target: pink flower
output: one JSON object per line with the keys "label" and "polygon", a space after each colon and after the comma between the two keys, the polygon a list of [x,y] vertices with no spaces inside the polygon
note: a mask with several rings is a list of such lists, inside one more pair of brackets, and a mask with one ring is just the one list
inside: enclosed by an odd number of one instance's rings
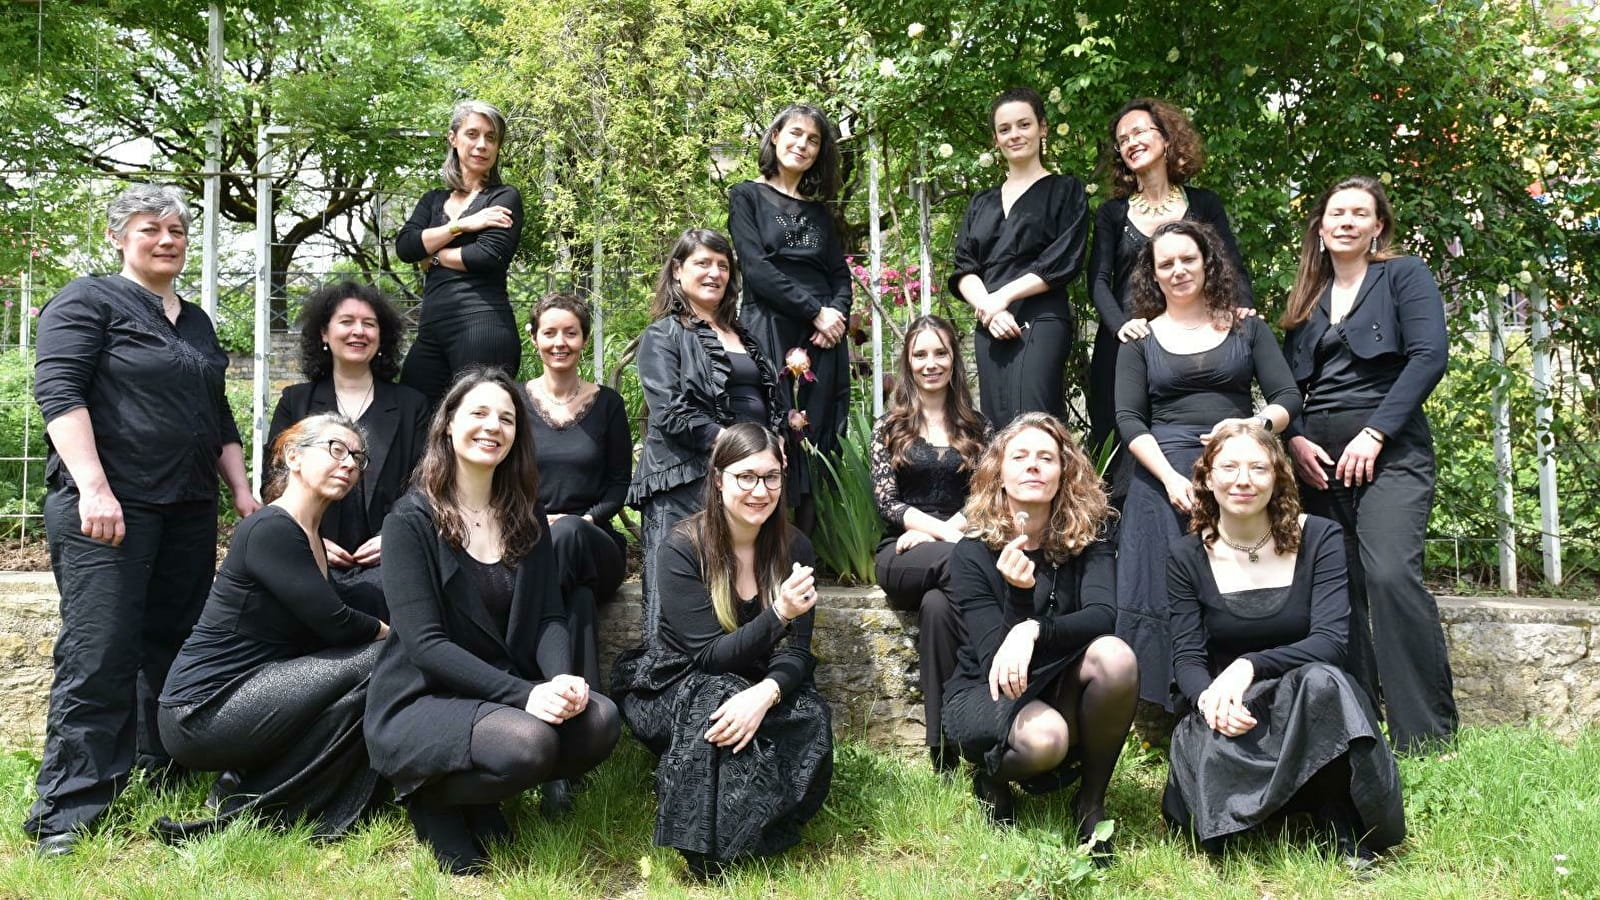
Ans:
{"label": "pink flower", "polygon": [[791,377],[808,381],[815,381],[815,376],[811,370],[811,363],[807,351],[802,347],[796,347],[789,350],[785,357],[785,370]]}
{"label": "pink flower", "polygon": [[788,414],[788,424],[791,430],[798,432],[803,434],[809,426],[808,416],[805,410],[796,408],[798,409],[791,409]]}
{"label": "pink flower", "polygon": [[36,317],[40,315],[40,311],[39,307],[30,307],[28,311],[28,315]]}

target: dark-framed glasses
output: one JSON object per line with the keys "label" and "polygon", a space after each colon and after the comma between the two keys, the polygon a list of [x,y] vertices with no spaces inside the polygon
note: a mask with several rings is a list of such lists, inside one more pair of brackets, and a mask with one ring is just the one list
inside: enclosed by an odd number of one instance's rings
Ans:
{"label": "dark-framed glasses", "polygon": [[770,491],[776,492],[782,488],[784,480],[784,474],[782,470],[775,470],[765,473],[758,473],[751,471],[746,471],[734,473],[724,470],[724,474],[731,476],[739,489],[743,491],[753,491],[758,483],[762,484]]}
{"label": "dark-framed glasses", "polygon": [[353,458],[359,471],[364,471],[368,468],[370,461],[369,455],[364,451],[351,449],[346,443],[336,438],[328,438],[321,440],[311,441],[305,446],[317,446],[324,447],[330,456],[336,461],[342,461],[348,458]]}

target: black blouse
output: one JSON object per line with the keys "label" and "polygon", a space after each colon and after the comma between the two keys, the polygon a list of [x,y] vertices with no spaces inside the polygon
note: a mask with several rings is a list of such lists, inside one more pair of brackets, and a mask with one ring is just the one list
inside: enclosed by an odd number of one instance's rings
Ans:
{"label": "black blouse", "polygon": [[[38,324],[34,396],[47,423],[79,408],[87,408],[100,461],[112,493],[122,501],[165,503],[214,500],[218,493],[218,462],[223,446],[241,441],[224,389],[228,360],[203,309],[183,301],[175,323],[165,318],[160,297],[119,274],[75,278],[44,306]],[[51,442],[45,475],[51,484],[72,484],[71,477]]]}
{"label": "black blouse", "polygon": [[287,511],[269,504],[238,524],[199,620],[171,667],[160,702],[163,706],[174,707],[203,702],[232,681],[263,664],[302,656],[333,646],[348,646],[375,639],[380,623],[374,617],[346,606],[320,571],[305,532]]}
{"label": "black blouse", "polygon": [[[1317,369],[1314,377],[1315,389],[1306,394],[1304,412],[1352,410],[1372,410],[1381,404],[1407,364],[1407,358],[1400,356],[1381,357],[1371,360],[1359,359],[1351,349],[1346,333],[1346,322],[1328,327],[1316,344],[1315,354]],[[1331,320],[1329,307],[1330,293],[1326,290],[1315,314],[1325,323]]]}
{"label": "black blouse", "polygon": [[1125,444],[1148,432],[1153,424],[1213,425],[1222,419],[1248,416],[1252,411],[1251,381],[1260,384],[1266,403],[1282,405],[1292,419],[1300,414],[1300,393],[1269,326],[1257,316],[1242,321],[1217,347],[1191,354],[1172,353],[1163,348],[1154,334],[1129,342],[1118,356],[1116,392],[1118,429]]}
{"label": "black blouse", "polygon": [[1086,194],[1082,182],[1070,175],[1047,174],[1028,187],[1014,202],[1008,215],[1003,209],[1000,186],[979,193],[969,205],[955,243],[955,270],[949,282],[952,295],[965,299],[958,286],[963,276],[976,273],[992,291],[1024,275],[1035,274],[1048,285],[1047,290],[1010,307],[1020,322],[1043,316],[1065,318],[1072,315],[1065,288],[1082,269],[1088,229]]}
{"label": "black blouse", "polygon": [[[445,248],[460,248],[464,272],[442,266],[432,266],[425,275],[424,298],[419,326],[461,316],[492,312],[503,315],[510,312],[507,284],[507,271],[518,246],[524,219],[522,199],[518,190],[508,185],[500,185],[482,191],[461,214],[466,215],[496,205],[510,209],[512,224],[510,228],[487,228],[477,232],[463,232],[452,239]],[[429,256],[422,242],[422,231],[447,224],[450,220],[443,209],[452,192],[442,188],[429,191],[421,198],[396,238],[396,255],[406,263],[418,263]]]}
{"label": "black blouse", "polygon": [[849,315],[853,285],[831,215],[823,203],[791,197],[764,183],[748,181],[733,186],[729,192],[729,234],[735,245],[744,289],[742,314],[749,318],[758,306],[790,320],[807,335],[812,321],[824,306]]}
{"label": "black blouse", "polygon": [[622,396],[610,387],[599,386],[594,396],[569,424],[554,426],[538,400],[531,400],[534,413],[532,420],[539,474],[540,499],[549,514],[587,515],[603,529],[621,509],[631,480],[633,443]]}
{"label": "black blouse", "polygon": [[870,464],[874,500],[881,517],[889,527],[892,538],[905,531],[904,517],[910,507],[941,519],[948,519],[963,509],[968,493],[972,470],[963,467],[964,460],[953,446],[936,447],[919,435],[907,450],[905,465],[895,466],[884,438],[885,418],[880,418],[874,428],[870,450]]}

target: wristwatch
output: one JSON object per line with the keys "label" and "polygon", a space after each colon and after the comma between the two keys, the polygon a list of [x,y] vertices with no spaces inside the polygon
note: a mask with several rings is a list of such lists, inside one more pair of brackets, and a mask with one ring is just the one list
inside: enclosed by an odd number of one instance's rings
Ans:
{"label": "wristwatch", "polygon": [[440,267],[442,264],[439,256],[436,254],[431,257],[431,265],[434,267]]}
{"label": "wristwatch", "polygon": [[1261,415],[1256,418],[1269,433],[1274,433],[1274,425],[1271,417],[1265,415]]}

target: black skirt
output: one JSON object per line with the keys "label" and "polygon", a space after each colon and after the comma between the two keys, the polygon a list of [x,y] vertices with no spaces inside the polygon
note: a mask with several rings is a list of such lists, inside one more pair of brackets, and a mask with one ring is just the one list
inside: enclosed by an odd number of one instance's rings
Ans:
{"label": "black skirt", "polygon": [[1295,668],[1280,678],[1257,681],[1245,692],[1245,704],[1259,724],[1244,735],[1232,739],[1210,729],[1199,712],[1191,712],[1180,721],[1172,737],[1168,780],[1162,802],[1167,818],[1205,842],[1250,830],[1285,808],[1314,775],[1341,755],[1346,755],[1350,773],[1349,798],[1362,820],[1363,845],[1377,852],[1401,842],[1406,834],[1398,768],[1364,695],[1343,670],[1319,662]]}
{"label": "black skirt", "polygon": [[[942,712],[943,731],[958,747],[964,757],[993,776],[997,771],[1009,746],[1009,735],[1014,721],[1026,705],[1053,691],[1059,678],[1068,677],[1073,666],[1086,652],[1087,647],[1072,656],[1040,664],[1036,658],[1029,668],[1028,686],[1023,695],[1013,700],[1001,695],[998,700],[991,699],[987,680],[979,681],[967,678],[959,673],[946,684]],[[1076,781],[1079,775],[1079,756],[1075,745],[1058,767],[1019,784],[1030,793],[1041,794],[1060,789]]]}
{"label": "black skirt", "polygon": [[829,792],[833,766],[830,707],[809,681],[766,713],[754,739],[738,755],[704,740],[710,716],[726,699],[751,686],[750,680],[735,674],[711,674],[695,669],[687,656],[667,650],[632,650],[618,657],[611,682],[623,716],[635,736],[660,757],[655,780],[658,806],[653,842],[722,861],[781,852],[799,841],[801,826],[818,812]]}

